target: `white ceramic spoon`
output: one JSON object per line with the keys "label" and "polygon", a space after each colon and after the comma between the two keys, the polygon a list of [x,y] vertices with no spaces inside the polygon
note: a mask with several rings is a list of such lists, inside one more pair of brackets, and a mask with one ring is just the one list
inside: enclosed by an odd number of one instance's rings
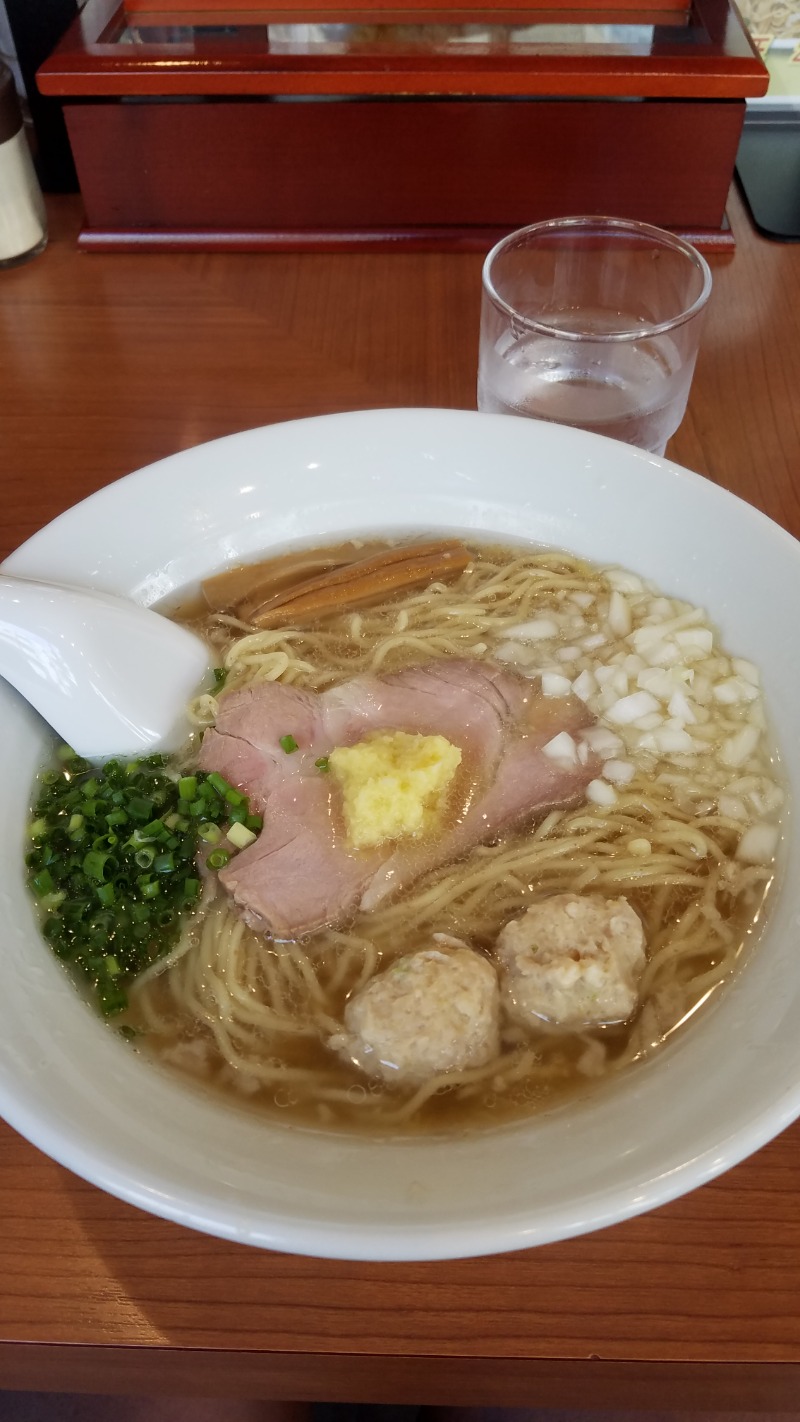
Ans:
{"label": "white ceramic spoon", "polygon": [[148,609],[116,596],[0,573],[0,674],[12,684],[76,752],[90,760],[177,749],[189,732],[185,706],[210,673],[210,650],[190,631]]}

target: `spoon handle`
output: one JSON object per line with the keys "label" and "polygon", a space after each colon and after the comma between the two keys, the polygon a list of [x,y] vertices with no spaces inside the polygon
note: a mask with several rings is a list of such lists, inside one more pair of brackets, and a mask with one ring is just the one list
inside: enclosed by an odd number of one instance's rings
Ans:
{"label": "spoon handle", "polygon": [[185,704],[197,692],[210,667],[209,648],[191,632],[157,613],[118,596],[0,574],[0,675],[10,682],[78,753],[91,760],[176,749],[190,733]]}

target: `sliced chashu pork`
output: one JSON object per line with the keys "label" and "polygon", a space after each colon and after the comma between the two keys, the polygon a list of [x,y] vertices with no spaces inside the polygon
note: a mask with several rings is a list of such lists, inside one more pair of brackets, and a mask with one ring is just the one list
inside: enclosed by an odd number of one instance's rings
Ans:
{"label": "sliced chashu pork", "polygon": [[[347,919],[360,909],[372,909],[428,871],[553,808],[579,803],[598,768],[593,761],[567,769],[544,754],[541,747],[561,730],[574,732],[591,723],[593,717],[576,697],[544,698],[537,684],[486,662],[447,659],[383,677],[362,676],[318,694],[277,683],[264,683],[222,698],[217,726],[203,737],[200,768],[217,771],[248,794],[251,806],[264,814],[264,827],[256,842],[236,856],[219,876],[248,922],[280,938],[293,939]],[[399,841],[359,852],[348,847],[336,801],[337,787],[314,763],[337,746],[353,746],[371,732],[390,730],[442,735],[461,749],[469,785],[448,828],[431,839]],[[291,735],[299,748],[288,754],[279,741]]]}

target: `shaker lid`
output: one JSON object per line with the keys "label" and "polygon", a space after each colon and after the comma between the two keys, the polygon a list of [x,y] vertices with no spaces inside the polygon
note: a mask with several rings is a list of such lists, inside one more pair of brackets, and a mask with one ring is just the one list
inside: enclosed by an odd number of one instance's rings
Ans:
{"label": "shaker lid", "polygon": [[0,143],[4,142],[13,137],[22,127],[22,114],[12,72],[4,62],[0,60]]}

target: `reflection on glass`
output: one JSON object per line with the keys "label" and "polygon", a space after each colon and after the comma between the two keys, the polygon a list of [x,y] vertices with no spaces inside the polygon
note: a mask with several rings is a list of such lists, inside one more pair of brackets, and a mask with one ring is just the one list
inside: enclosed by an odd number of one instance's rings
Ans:
{"label": "reflection on glass", "polygon": [[[265,52],[302,55],[311,52],[330,55],[388,49],[396,52],[433,51],[466,51],[478,47],[496,52],[526,51],[541,46],[591,46],[615,53],[649,52],[654,39],[654,27],[648,24],[564,23],[518,22],[514,24],[425,22],[393,24],[379,23],[302,22],[247,26],[248,39],[262,38]],[[159,26],[125,25],[116,36],[116,43],[159,46],[224,44],[235,42],[242,32],[238,26],[183,25]],[[676,34],[685,26],[675,25]]]}

